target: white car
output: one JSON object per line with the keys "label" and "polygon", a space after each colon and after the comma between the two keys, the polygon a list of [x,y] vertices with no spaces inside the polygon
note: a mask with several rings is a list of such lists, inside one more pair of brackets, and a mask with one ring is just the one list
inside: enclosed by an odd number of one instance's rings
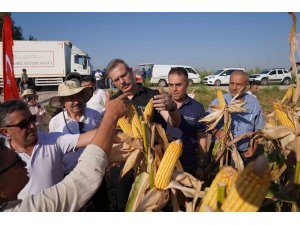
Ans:
{"label": "white car", "polygon": [[253,74],[249,76],[249,80],[252,81],[257,81],[261,83],[261,85],[266,85],[270,83],[280,83],[285,85],[289,85],[290,84],[292,79],[291,72],[288,72],[286,69],[282,68],[275,68],[271,69],[266,69],[261,72],[258,74]]}
{"label": "white car", "polygon": [[149,63],[145,63],[139,65],[136,70],[142,71],[144,67],[146,72],[146,77],[149,77],[150,81],[150,83],[157,84],[162,87],[163,87],[167,86],[168,76],[169,71],[173,68],[176,67],[180,67],[184,68],[187,72],[188,73],[189,85],[202,82],[201,81],[201,79],[199,75],[196,71],[195,69],[190,66],[182,65],[162,65]]}
{"label": "white car", "polygon": [[218,70],[212,74],[205,77],[204,76],[203,82],[204,84],[209,85],[213,85],[218,86],[226,84],[227,86],[229,83],[229,79],[231,74],[235,71],[241,71],[245,72],[245,69],[243,68],[225,68]]}

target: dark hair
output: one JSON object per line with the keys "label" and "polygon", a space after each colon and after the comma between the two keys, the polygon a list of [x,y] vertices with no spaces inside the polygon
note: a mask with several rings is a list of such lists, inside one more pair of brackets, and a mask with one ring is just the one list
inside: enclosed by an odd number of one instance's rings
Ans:
{"label": "dark hair", "polygon": [[26,103],[20,100],[11,100],[0,104],[0,127],[4,127],[4,126],[8,125],[9,121],[8,120],[8,115],[9,115],[14,112],[20,110],[28,110],[28,107]]}
{"label": "dark hair", "polygon": [[108,77],[111,71],[112,70],[117,66],[120,64],[123,64],[124,65],[126,70],[129,71],[130,69],[130,68],[126,62],[124,60],[120,59],[116,58],[118,59],[114,59],[110,61],[106,67],[105,72],[108,75]]}
{"label": "dark hair", "polygon": [[96,83],[96,80],[94,76],[90,75],[85,75],[87,76],[82,76],[82,82],[89,82]]}
{"label": "dark hair", "polygon": [[254,81],[249,81],[249,85],[251,86],[255,85],[259,85],[261,83],[259,81],[253,80]]}
{"label": "dark hair", "polygon": [[23,72],[26,72],[26,69],[22,69]]}
{"label": "dark hair", "polygon": [[188,74],[186,70],[187,69],[185,69],[182,67],[174,67],[173,69],[172,67],[168,74],[169,77],[171,74],[184,75],[187,80],[188,78]]}

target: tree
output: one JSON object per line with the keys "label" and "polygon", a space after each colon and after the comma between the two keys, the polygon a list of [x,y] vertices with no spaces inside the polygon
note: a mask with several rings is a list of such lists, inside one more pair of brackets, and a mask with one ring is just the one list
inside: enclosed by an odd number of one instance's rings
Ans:
{"label": "tree", "polygon": [[[23,35],[23,31],[21,27],[22,26],[18,26],[14,24],[16,23],[13,20],[13,40],[23,40],[25,39]],[[1,12],[0,15],[0,41],[2,41],[2,32],[3,18],[6,14],[7,15],[11,16],[11,13],[3,12]],[[30,35],[29,36],[28,40],[37,40],[34,36]]]}

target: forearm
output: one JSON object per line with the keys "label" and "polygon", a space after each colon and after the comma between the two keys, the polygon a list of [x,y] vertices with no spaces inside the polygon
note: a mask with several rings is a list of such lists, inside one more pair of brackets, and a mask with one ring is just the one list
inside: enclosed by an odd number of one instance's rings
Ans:
{"label": "forearm", "polygon": [[175,127],[179,127],[179,126],[181,122],[181,115],[178,109],[177,108],[172,112],[169,111],[168,114],[169,114],[168,121],[167,121],[171,126]]}
{"label": "forearm", "polygon": [[206,160],[207,146],[207,142],[206,133],[203,132],[198,134],[198,165],[204,164]]}
{"label": "forearm", "polygon": [[104,115],[103,119],[94,137],[91,142],[93,144],[97,145],[101,148],[107,153],[110,151],[113,143],[113,138],[117,124],[117,118],[116,118],[111,114],[107,111]]}

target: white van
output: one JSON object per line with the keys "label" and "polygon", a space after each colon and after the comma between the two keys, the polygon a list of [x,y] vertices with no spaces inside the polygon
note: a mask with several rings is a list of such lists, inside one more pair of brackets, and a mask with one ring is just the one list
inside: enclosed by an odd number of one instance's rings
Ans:
{"label": "white van", "polygon": [[219,86],[225,84],[229,84],[229,79],[231,74],[235,71],[241,71],[245,72],[245,69],[243,68],[225,68],[218,70],[214,73],[205,77],[204,76],[203,83],[207,85],[212,85]]}
{"label": "white van", "polygon": [[161,65],[155,64],[148,63],[144,64],[140,64],[137,68],[139,71],[143,71],[144,68],[146,75],[146,79],[147,77],[150,79],[150,83],[158,84],[158,85],[163,87],[168,85],[167,84],[168,78],[168,74],[171,69],[176,67],[180,67],[184,68],[188,72],[189,84],[200,83],[201,80],[199,74],[192,67],[183,65]]}

